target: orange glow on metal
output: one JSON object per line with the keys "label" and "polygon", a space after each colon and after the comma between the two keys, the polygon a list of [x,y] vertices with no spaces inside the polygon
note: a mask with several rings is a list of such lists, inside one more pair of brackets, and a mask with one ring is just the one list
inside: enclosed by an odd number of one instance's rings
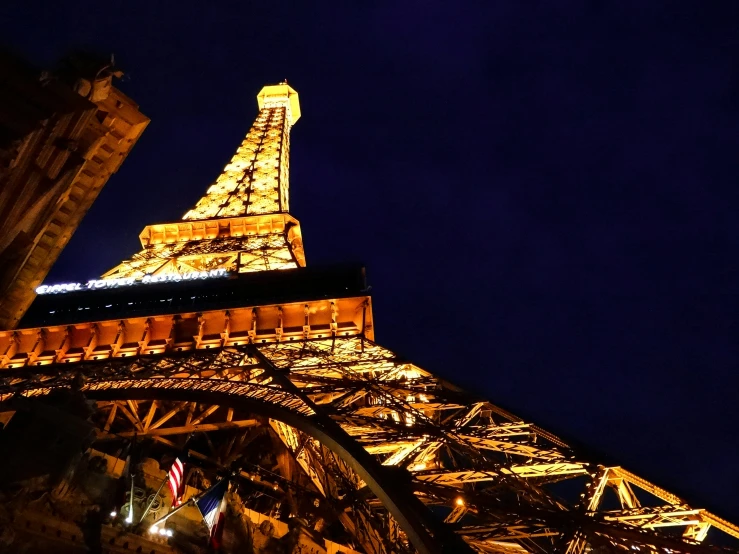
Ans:
{"label": "orange glow on metal", "polygon": [[299,93],[286,84],[263,87],[257,97],[260,111],[254,123],[229,163],[193,209],[189,210],[180,222],[149,225],[141,233],[142,250],[104,274],[102,279],[141,278],[147,275],[181,274],[220,269],[239,273],[297,268],[305,265],[299,222],[288,214],[289,206],[289,141],[290,129],[300,117]]}

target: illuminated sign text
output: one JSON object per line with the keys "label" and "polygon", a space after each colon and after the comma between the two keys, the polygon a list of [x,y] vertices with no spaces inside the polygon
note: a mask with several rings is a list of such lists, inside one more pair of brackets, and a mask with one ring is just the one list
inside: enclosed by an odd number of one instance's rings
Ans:
{"label": "illuminated sign text", "polygon": [[36,288],[36,293],[40,295],[47,294],[55,294],[87,290],[109,289],[141,284],[146,284],[206,279],[224,277],[228,275],[227,269],[217,269],[208,271],[197,271],[178,274],[148,275],[138,278],[105,279],[91,280],[84,284],[80,283],[70,283],[50,285],[43,285]]}

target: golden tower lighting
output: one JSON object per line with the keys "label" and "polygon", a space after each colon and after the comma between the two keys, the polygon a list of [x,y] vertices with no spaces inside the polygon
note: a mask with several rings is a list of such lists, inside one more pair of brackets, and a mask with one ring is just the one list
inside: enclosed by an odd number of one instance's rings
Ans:
{"label": "golden tower lighting", "polygon": [[[88,285],[45,294],[35,317],[43,323],[13,332],[0,332],[0,400],[43,397],[58,389],[75,389],[96,402],[97,440],[148,439],[173,453],[193,434],[207,438],[205,446],[190,453],[203,464],[234,463],[254,454],[247,447],[259,432],[269,435],[276,465],[272,473],[241,465],[238,474],[252,487],[261,487],[308,525],[305,536],[321,537],[315,551],[445,554],[459,553],[718,552],[706,543],[709,530],[739,539],[739,527],[622,467],[605,463],[539,426],[445,381],[374,342],[371,299],[364,285],[327,271],[305,267],[299,222],[289,214],[289,132],[300,116],[298,94],[282,84],[263,88],[258,97],[259,115],[233,158],[199,202],[180,221],[148,225],[141,234],[142,250]],[[239,517],[256,518],[257,508],[242,497],[230,500]],[[347,544],[338,545],[328,538],[334,523],[341,524]],[[437,337],[428,337],[436,348],[444,347]]]}

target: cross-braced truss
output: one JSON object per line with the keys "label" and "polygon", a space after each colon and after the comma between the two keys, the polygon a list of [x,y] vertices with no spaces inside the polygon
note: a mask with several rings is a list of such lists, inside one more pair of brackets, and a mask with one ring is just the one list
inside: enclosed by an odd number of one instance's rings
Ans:
{"label": "cross-braced truss", "polygon": [[163,276],[168,275],[181,275],[198,271],[208,271],[221,269],[236,273],[289,269],[293,269],[305,265],[293,255],[289,238],[283,231],[255,236],[241,237],[222,237],[212,239],[164,244],[159,243],[146,246],[143,250],[104,274],[102,279],[141,278],[147,275]]}
{"label": "cross-braced truss", "polygon": [[297,93],[286,84],[264,87],[258,96],[260,113],[230,162],[193,209],[187,212],[181,222],[148,226],[141,235],[143,249],[103,275],[103,279],[141,278],[147,275],[180,275],[196,271],[223,269],[232,272],[250,272],[297,268],[305,265],[298,221],[287,215],[289,208],[289,142],[290,128],[301,117]]}
{"label": "cross-braced truss", "polygon": [[[238,452],[239,439],[264,422],[279,439],[316,493],[340,507],[338,519],[367,553],[412,552],[461,552],[460,546],[476,552],[616,552],[710,552],[716,549],[701,544],[711,527],[739,538],[738,527],[704,510],[689,506],[680,498],[622,468],[602,465],[574,450],[557,437],[488,402],[464,393],[359,335],[288,342],[272,342],[131,357],[7,369],[0,375],[1,399],[18,394],[29,397],[44,395],[57,388],[76,388],[98,401],[102,411],[100,439],[122,422],[139,435],[150,436],[165,444],[184,434],[227,431],[234,433],[207,453],[225,461]],[[446,530],[464,542],[452,546]],[[580,495],[565,494],[578,488]]]}
{"label": "cross-braced truss", "polygon": [[288,176],[289,172],[289,130],[300,116],[296,92],[285,84],[264,88],[258,97],[260,105],[260,112],[250,130],[230,162],[202,199],[182,219],[197,220],[285,212],[289,210]]}

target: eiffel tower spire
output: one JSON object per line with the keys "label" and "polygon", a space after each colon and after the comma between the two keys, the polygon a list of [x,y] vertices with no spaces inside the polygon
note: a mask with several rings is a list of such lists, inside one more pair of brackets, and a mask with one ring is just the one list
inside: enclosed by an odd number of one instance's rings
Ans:
{"label": "eiffel tower spire", "polygon": [[298,93],[285,83],[263,87],[257,97],[260,112],[254,123],[229,163],[193,209],[189,210],[180,222],[149,225],[139,234],[143,249],[104,274],[102,279],[140,278],[149,275],[181,275],[197,271],[224,270],[241,273],[303,267],[305,263],[299,222],[289,214],[289,131],[300,116]]}
{"label": "eiffel tower spire", "polygon": [[297,91],[285,84],[264,87],[257,96],[260,113],[230,162],[202,199],[182,219],[195,220],[289,212],[289,137],[290,129],[300,117],[300,109]]}

